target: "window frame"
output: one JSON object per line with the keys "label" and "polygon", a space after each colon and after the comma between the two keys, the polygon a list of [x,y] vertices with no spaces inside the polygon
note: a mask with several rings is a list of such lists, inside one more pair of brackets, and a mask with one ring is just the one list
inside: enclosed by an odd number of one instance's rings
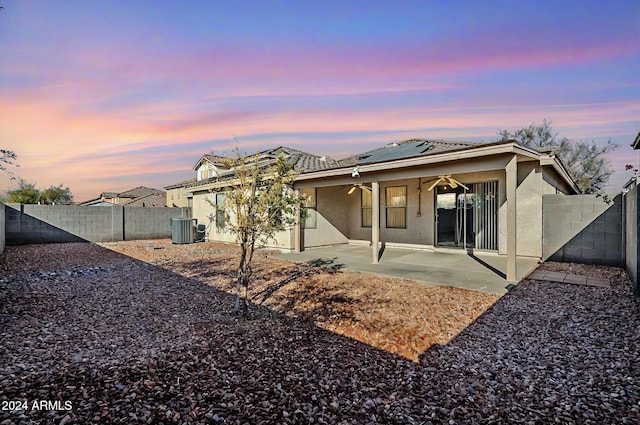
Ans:
{"label": "window frame", "polygon": [[[216,208],[215,211],[216,228],[219,230],[224,230],[226,226],[226,221],[224,215],[224,204],[226,200],[226,192],[215,192],[215,204]],[[219,202],[219,197],[222,198],[222,202]],[[222,203],[222,208],[221,206]]]}
{"label": "window frame", "polygon": [[313,202],[313,206],[308,204],[310,199],[308,198],[301,207],[304,212],[305,210],[304,219],[305,220],[301,220],[301,227],[304,229],[317,229],[317,188],[314,187],[306,188],[299,189],[300,195],[304,195],[303,191],[313,191],[313,195],[310,197]]}
{"label": "window frame", "polygon": [[[360,190],[361,194],[360,198],[361,210],[361,228],[372,228],[372,212],[373,208],[372,201],[372,192],[366,190],[361,188]],[[368,205],[365,205],[365,193],[368,194],[369,199],[368,200]]]}
{"label": "window frame", "polygon": [[[408,195],[408,189],[407,185],[403,185],[399,186],[385,186],[385,227],[389,229],[407,229],[407,217]],[[389,205],[389,198],[390,200],[389,191],[391,189],[398,189],[401,188],[404,190],[404,206]],[[404,210],[403,226],[389,224],[389,213],[390,209],[399,210],[401,209]]]}

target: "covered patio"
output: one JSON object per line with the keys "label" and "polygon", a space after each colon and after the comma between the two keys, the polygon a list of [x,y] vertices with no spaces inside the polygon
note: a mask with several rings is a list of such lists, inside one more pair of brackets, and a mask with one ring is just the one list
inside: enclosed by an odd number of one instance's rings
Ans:
{"label": "covered patio", "polygon": [[[507,257],[492,253],[454,250],[422,250],[386,247],[382,251],[379,264],[372,264],[371,247],[366,245],[343,244],[323,247],[309,248],[299,253],[278,254],[274,257],[292,261],[305,262],[316,260],[327,261],[351,271],[411,279],[429,285],[454,287],[496,294],[507,293],[510,282],[506,279],[507,265]],[[518,256],[517,261],[517,282],[538,266],[538,258]]]}

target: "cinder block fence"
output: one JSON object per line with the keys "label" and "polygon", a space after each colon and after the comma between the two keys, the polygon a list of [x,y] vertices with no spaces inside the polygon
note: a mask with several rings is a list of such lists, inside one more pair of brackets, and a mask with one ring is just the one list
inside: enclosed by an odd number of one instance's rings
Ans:
{"label": "cinder block fence", "polygon": [[602,197],[591,195],[577,195],[573,196],[557,195],[543,195],[543,258],[555,261],[573,262],[617,266],[623,266],[625,258],[624,245],[624,229],[622,199],[621,195],[616,196],[612,203],[605,202]]}
{"label": "cinder block fence", "polygon": [[59,205],[60,206],[8,204],[3,207],[4,219],[4,235],[6,246],[42,243],[57,243],[83,241],[98,242],[166,238],[171,236],[170,218],[190,217],[190,208],[161,208],[113,206],[109,207],[75,206]]}

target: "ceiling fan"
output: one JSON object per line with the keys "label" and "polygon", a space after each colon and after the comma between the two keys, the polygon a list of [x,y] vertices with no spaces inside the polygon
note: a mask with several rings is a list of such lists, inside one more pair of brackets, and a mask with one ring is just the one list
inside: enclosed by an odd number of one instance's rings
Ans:
{"label": "ceiling fan", "polygon": [[355,184],[348,190],[347,194],[350,195],[358,188],[359,188],[366,191],[371,192],[371,188],[360,183],[356,184]]}
{"label": "ceiling fan", "polygon": [[454,189],[460,186],[469,191],[469,188],[462,183],[451,177],[451,175],[440,175],[437,179],[429,182],[424,182],[424,184],[432,183],[428,190],[429,191],[433,190],[438,184],[443,183],[450,185]]}

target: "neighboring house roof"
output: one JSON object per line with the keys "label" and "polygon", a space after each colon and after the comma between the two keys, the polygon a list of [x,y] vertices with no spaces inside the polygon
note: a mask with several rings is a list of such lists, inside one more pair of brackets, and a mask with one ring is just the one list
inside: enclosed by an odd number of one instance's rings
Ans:
{"label": "neighboring house roof", "polygon": [[142,186],[123,192],[117,194],[117,197],[122,198],[137,198],[145,196],[152,194],[165,194],[165,192],[161,190],[157,189]]}
{"label": "neighboring house roof", "polygon": [[634,141],[631,145],[632,146],[634,150],[636,150],[640,149],[640,132],[639,132]]}
{"label": "neighboring house roof", "polygon": [[102,198],[96,198],[90,200],[79,203],[76,205],[83,206],[112,206],[115,204],[105,201],[103,201]]}
{"label": "neighboring house roof", "polygon": [[147,195],[136,198],[130,201],[121,205],[127,206],[148,207],[162,207],[166,206],[166,196],[163,191],[163,193],[151,193]]}
{"label": "neighboring house roof", "polygon": [[196,178],[192,178],[187,180],[172,184],[164,187],[165,190],[167,190],[182,187],[191,183],[195,183],[197,180]]}
{"label": "neighboring house roof", "polygon": [[[141,204],[145,202],[145,206],[166,206],[166,192],[162,190],[141,186],[130,190],[118,193],[114,192],[102,192],[101,197],[80,203],[77,205],[84,206],[112,206],[117,204],[103,200],[106,198],[111,199],[121,198],[130,199],[130,200],[119,205],[134,206],[144,206]],[[147,199],[146,201],[136,202],[140,199]],[[160,198],[163,202],[157,202]]]}

